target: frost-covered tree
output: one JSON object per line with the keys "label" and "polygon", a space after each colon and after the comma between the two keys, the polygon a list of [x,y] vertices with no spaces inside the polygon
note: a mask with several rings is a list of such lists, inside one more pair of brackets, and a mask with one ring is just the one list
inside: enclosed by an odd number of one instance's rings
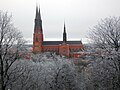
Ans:
{"label": "frost-covered tree", "polygon": [[[13,90],[80,90],[79,84],[77,78],[78,78],[77,71],[76,71],[74,63],[72,63],[69,59],[63,58],[54,54],[47,52],[48,53],[37,54],[33,55],[31,60],[30,61],[22,60],[17,61],[19,62],[14,63],[12,67],[11,66],[10,71],[11,71],[15,72],[11,75],[10,80],[10,81],[14,78],[18,78],[8,86],[7,87]],[[19,77],[19,78],[16,77],[20,76]]]}
{"label": "frost-covered tree", "polygon": [[[35,89],[38,90],[39,88],[39,86],[41,86],[42,81],[43,83],[42,78],[42,73],[41,71],[42,69],[40,64],[37,64],[31,61],[24,60],[20,60],[14,64],[10,70],[11,71],[15,72],[10,76],[10,81],[14,78],[18,79],[16,80],[9,85],[8,88],[12,90],[31,90]],[[18,77],[19,75],[19,79]]]}
{"label": "frost-covered tree", "polygon": [[106,49],[110,48],[115,50],[118,51],[120,47],[120,17],[107,17],[109,18],[102,19],[97,25],[93,27],[91,32],[89,36],[97,46],[98,47],[105,49],[106,47]]}
{"label": "frost-covered tree", "polygon": [[87,67],[86,71],[85,72],[87,76],[84,78],[88,79],[84,82],[87,83],[85,87],[86,87],[86,90],[119,90],[120,88],[120,82],[119,84],[120,80],[119,82],[120,78],[120,74],[118,62],[119,59],[117,54],[115,53],[103,53],[102,57],[101,55],[98,56],[93,60],[92,61]]}
{"label": "frost-covered tree", "polygon": [[1,90],[5,90],[8,84],[10,75],[11,73],[9,71],[10,68],[19,57],[19,52],[22,47],[24,43],[24,42],[23,38],[21,34],[14,26],[11,19],[11,15],[10,17],[7,12],[3,13],[5,12],[0,11],[0,86]]}
{"label": "frost-covered tree", "polygon": [[[42,80],[44,80],[42,85],[42,89],[45,90],[77,90],[77,89],[79,90],[77,84],[77,75],[74,64],[69,60],[64,58],[61,58],[61,57],[51,53],[44,53],[43,55],[42,53],[42,58],[40,60],[36,59],[37,60],[42,64],[44,68],[43,70],[44,74],[43,72],[44,77],[43,77],[44,79]],[[38,54],[37,56],[39,56]],[[40,56],[41,58],[41,55]]]}
{"label": "frost-covered tree", "polygon": [[[92,39],[94,43],[94,44],[98,47],[93,49],[98,51],[98,57],[97,55],[95,59],[94,57],[93,64],[91,65],[92,69],[92,74],[91,76],[93,81],[92,81],[94,85],[94,88],[102,88],[102,90],[106,89],[113,90],[119,90],[120,88],[120,57],[120,17],[108,17],[110,18],[105,18],[105,19],[98,23],[98,25],[94,26],[90,34],[90,38]],[[98,49],[99,47],[99,51]]]}

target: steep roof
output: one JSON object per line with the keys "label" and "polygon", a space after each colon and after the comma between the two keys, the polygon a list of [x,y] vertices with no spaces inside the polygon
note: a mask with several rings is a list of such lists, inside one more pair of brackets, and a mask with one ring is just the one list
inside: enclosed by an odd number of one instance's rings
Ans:
{"label": "steep roof", "polygon": [[[58,45],[63,43],[63,41],[44,41],[43,40],[42,45]],[[66,44],[71,44],[69,45],[74,44],[82,44],[82,42],[80,41],[66,41]]]}

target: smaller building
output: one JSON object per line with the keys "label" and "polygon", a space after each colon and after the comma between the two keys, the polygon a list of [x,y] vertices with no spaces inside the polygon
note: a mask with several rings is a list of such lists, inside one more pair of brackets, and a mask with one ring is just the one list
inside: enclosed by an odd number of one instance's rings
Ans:
{"label": "smaller building", "polygon": [[36,7],[36,11],[35,24],[34,28],[33,41],[33,53],[37,53],[48,52],[55,52],[60,55],[63,55],[69,57],[78,57],[76,58],[80,57],[81,54],[79,52],[83,51],[83,45],[81,41],[67,41],[67,36],[65,22],[64,24],[63,39],[62,41],[44,41],[43,38],[44,40],[43,36],[42,21],[40,11],[40,7],[38,11],[38,7]]}

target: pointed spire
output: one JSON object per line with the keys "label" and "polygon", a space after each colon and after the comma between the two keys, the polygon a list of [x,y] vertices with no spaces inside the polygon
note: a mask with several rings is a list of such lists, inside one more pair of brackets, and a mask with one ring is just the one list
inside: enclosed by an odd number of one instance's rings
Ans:
{"label": "pointed spire", "polygon": [[64,22],[64,33],[66,33],[65,21]]}
{"label": "pointed spire", "polygon": [[40,7],[39,9],[37,3],[36,5],[36,12],[35,21],[35,25],[34,29],[35,31],[37,27],[37,30],[39,27],[41,34],[42,32],[42,22],[40,12]]}
{"label": "pointed spire", "polygon": [[66,42],[67,40],[67,36],[66,31],[65,20],[64,23],[64,27],[63,38],[63,42]]}
{"label": "pointed spire", "polygon": [[40,4],[39,7],[39,19],[41,19],[40,7]]}
{"label": "pointed spire", "polygon": [[36,17],[34,18],[38,19],[39,18],[38,7],[36,4]]}

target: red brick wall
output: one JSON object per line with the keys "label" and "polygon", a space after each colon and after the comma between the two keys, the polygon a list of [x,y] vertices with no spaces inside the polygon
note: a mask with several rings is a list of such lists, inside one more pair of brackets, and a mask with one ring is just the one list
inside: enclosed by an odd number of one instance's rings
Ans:
{"label": "red brick wall", "polygon": [[83,50],[83,45],[82,44],[78,45],[79,44],[75,44],[73,45],[69,45],[70,49],[78,48],[81,49],[82,48]]}
{"label": "red brick wall", "polygon": [[[64,43],[59,45],[46,45],[42,46],[43,35],[41,34],[34,34],[33,48],[33,52],[56,52],[57,54],[64,55],[64,56],[77,58],[81,56],[80,54],[74,52],[81,51],[83,50],[83,45],[82,44],[78,44],[70,45]],[[38,37],[38,42],[36,42],[36,37]]]}
{"label": "red brick wall", "polygon": [[71,52],[70,57],[74,58],[78,58],[82,55],[79,53],[72,53]]}
{"label": "red brick wall", "polygon": [[69,57],[70,52],[69,49],[69,45],[67,44],[60,44],[59,47],[59,53],[60,55],[64,55],[68,57]]}
{"label": "red brick wall", "polygon": [[[43,34],[38,34],[36,33],[32,35],[34,36],[33,39],[33,52],[42,52],[42,46]],[[36,41],[36,38],[38,38],[38,41]]]}
{"label": "red brick wall", "polygon": [[44,45],[46,46],[42,46],[42,51],[45,52],[54,52],[58,53],[59,51],[59,46],[57,45]]}
{"label": "red brick wall", "polygon": [[75,45],[69,45],[70,52],[76,52],[74,51],[78,52],[76,51],[82,51],[84,49],[82,44],[78,45],[77,44]]}

